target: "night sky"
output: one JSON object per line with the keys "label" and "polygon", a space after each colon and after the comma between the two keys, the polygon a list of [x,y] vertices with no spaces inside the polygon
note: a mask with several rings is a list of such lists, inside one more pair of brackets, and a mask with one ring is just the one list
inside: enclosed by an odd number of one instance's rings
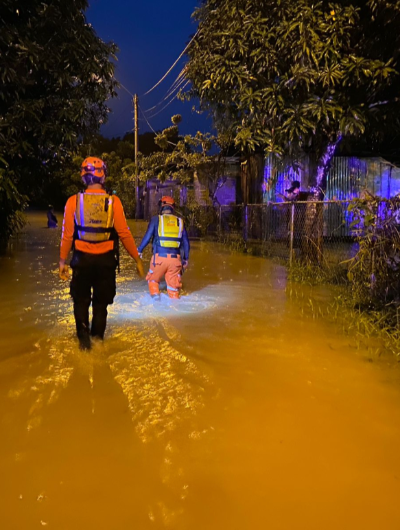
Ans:
{"label": "night sky", "polygon": [[[118,45],[119,49],[116,77],[130,92],[138,94],[141,108],[145,110],[157,105],[164,97],[180,72],[184,64],[183,58],[162,84],[149,95],[140,97],[162,77],[179,56],[196,31],[196,25],[191,16],[199,0],[175,0],[171,1],[161,0],[91,0],[89,9],[85,14],[99,36],[106,42],[113,41]],[[194,133],[198,130],[205,132],[210,130],[211,125],[204,115],[199,115],[192,112],[193,103],[175,101],[153,119],[149,116],[159,111],[171,98],[151,112],[146,113],[150,123],[155,130],[160,130],[171,125],[170,116],[179,113],[183,115],[183,122],[180,127],[181,133]],[[106,125],[102,129],[101,133],[108,137],[120,136],[133,128],[132,97],[120,87],[118,98],[110,102],[110,106],[113,110]],[[149,127],[140,115],[140,132],[150,131]]]}

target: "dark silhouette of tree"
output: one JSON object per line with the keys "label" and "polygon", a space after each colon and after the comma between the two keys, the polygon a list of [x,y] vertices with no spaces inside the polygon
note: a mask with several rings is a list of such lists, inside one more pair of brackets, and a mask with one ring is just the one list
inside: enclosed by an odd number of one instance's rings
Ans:
{"label": "dark silhouette of tree", "polygon": [[50,181],[54,167],[59,168],[75,148],[80,138],[97,132],[101,124],[107,120],[108,109],[106,103],[107,99],[113,96],[116,83],[114,76],[114,66],[111,60],[116,51],[116,45],[104,43],[96,34],[91,25],[87,23],[84,12],[88,5],[87,0],[55,0],[48,2],[33,0],[18,2],[11,0],[2,0],[0,7],[0,156],[3,169],[2,179],[7,179],[33,198],[40,196]]}

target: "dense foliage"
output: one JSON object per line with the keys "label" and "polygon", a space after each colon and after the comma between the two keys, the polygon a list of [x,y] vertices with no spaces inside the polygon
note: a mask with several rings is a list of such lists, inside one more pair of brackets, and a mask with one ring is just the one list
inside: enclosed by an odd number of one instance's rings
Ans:
{"label": "dense foliage", "polygon": [[7,243],[10,236],[21,229],[25,225],[24,217],[22,212],[25,207],[27,199],[25,196],[20,193],[13,182],[12,174],[4,169],[0,169],[0,251],[3,250]]}
{"label": "dense foliage", "polygon": [[352,224],[359,247],[357,254],[349,263],[348,272],[348,278],[351,282],[353,297],[356,304],[364,308],[377,309],[392,307],[397,308],[400,301],[400,202],[399,198],[384,201],[379,197],[368,195],[367,197],[353,200],[350,204],[349,210],[354,219]]}
{"label": "dense foliage", "polygon": [[181,120],[181,115],[171,117],[172,126],[161,131],[155,138],[155,143],[162,149],[147,156],[140,156],[139,162],[140,176],[141,181],[145,182],[150,179],[156,178],[162,182],[169,179],[176,180],[183,184],[192,184],[196,177],[208,188],[210,202],[214,203],[218,189],[224,174],[225,166],[225,157],[231,152],[232,140],[228,133],[215,136],[210,133],[204,133],[198,132],[194,135],[180,136],[178,126]]}
{"label": "dense foliage", "polygon": [[[100,156],[107,164],[107,170],[106,188],[108,192],[117,194],[123,201],[125,212],[128,217],[133,217],[135,208],[135,192],[134,183],[125,169],[131,167],[133,163],[131,158],[122,158],[119,150],[108,153],[97,150],[95,156]],[[77,153],[62,170],[56,173],[58,185],[58,190],[54,190],[51,202],[55,204],[59,209],[63,208],[67,198],[85,189],[80,175],[81,165],[85,157],[88,156],[88,145],[81,145]]]}
{"label": "dense foliage", "polygon": [[[113,76],[114,68],[110,58],[114,56],[116,49],[115,44],[105,44],[86,21],[84,11],[88,5],[87,0],[54,0],[50,2],[39,0],[16,2],[12,0],[2,0],[0,7],[0,76],[2,87],[0,94],[0,156],[8,185],[28,194],[32,199],[42,196],[54,175],[55,168],[59,169],[76,147],[79,139],[97,132],[101,123],[106,120],[108,111],[106,100],[113,95],[116,83]],[[9,235],[10,227],[5,232],[2,224],[0,230]],[[18,198],[14,204],[22,203]]]}
{"label": "dense foliage", "polygon": [[[135,200],[135,186],[134,143],[133,133],[128,133],[123,136],[109,139],[99,134],[93,135],[78,145],[62,165],[52,172],[52,179],[46,184],[34,206],[45,207],[50,203],[54,205],[56,209],[63,209],[68,197],[84,189],[80,174],[80,167],[83,160],[88,156],[98,156],[106,162],[108,169],[108,176],[106,181],[107,189],[118,194],[123,200],[125,211],[128,216],[134,216]],[[145,133],[139,136],[139,143],[142,156],[147,156],[162,150],[155,143],[155,133]]]}
{"label": "dense foliage", "polygon": [[298,161],[305,152],[314,153],[318,161],[315,173],[315,184],[323,187],[327,168],[336,146],[343,136],[363,135],[367,130],[370,137],[393,125],[398,126],[400,81],[399,71],[398,2],[375,0],[368,2],[345,0],[335,2],[302,0],[206,0],[194,14],[199,23],[199,32],[190,49],[187,73],[193,87],[189,95],[199,97],[203,107],[211,110],[219,130],[232,130],[237,146],[252,150],[261,148],[279,155],[287,155]]}

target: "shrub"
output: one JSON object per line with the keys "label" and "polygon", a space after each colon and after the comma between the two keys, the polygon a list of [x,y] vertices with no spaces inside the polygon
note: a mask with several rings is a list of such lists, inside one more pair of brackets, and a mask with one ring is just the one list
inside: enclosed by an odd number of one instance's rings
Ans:
{"label": "shrub", "polygon": [[4,249],[8,242],[9,238],[16,234],[22,229],[25,224],[25,219],[23,212],[26,206],[27,197],[26,197],[19,192],[14,182],[12,173],[4,169],[0,169],[0,248]]}
{"label": "shrub", "polygon": [[354,199],[349,206],[349,211],[353,216],[353,221],[351,225],[354,230],[359,247],[358,251],[354,258],[348,261],[348,278],[351,283],[352,292],[354,300],[358,306],[373,309],[381,309],[390,305],[397,306],[399,302],[400,274],[400,235],[399,231],[400,209],[400,202],[398,198],[384,201],[380,198],[371,195],[366,199]]}

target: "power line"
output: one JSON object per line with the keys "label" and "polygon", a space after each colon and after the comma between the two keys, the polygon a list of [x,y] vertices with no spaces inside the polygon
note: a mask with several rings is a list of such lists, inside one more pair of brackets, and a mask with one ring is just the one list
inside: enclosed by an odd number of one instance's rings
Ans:
{"label": "power line", "polygon": [[186,65],[181,71],[173,83],[169,88],[167,92],[161,101],[154,106],[150,108],[145,110],[145,112],[149,112],[155,109],[156,108],[172,95],[172,94],[182,83],[185,79],[186,67]]}
{"label": "power line", "polygon": [[167,99],[169,93],[170,95],[177,87],[178,86],[182,84],[182,83],[186,78],[187,67],[186,64],[179,74],[174,82],[170,87],[168,90],[168,94],[166,95],[164,99]]}
{"label": "power line", "polygon": [[[179,93],[179,91],[164,107],[157,112],[150,116],[149,117],[150,119],[156,116],[162,112],[178,97]],[[191,81],[187,81],[183,87],[180,89],[183,90],[190,82]]]}
{"label": "power line", "polygon": [[150,93],[161,84],[164,80],[169,74],[184,55],[194,40],[197,36],[199,32],[199,30],[197,30],[197,31],[183,51],[178,58],[164,75],[153,87],[144,94],[143,93],[144,96]]}
{"label": "power line", "polygon": [[[158,134],[154,129],[146,117],[143,113],[139,105],[139,109],[143,116],[146,122],[152,131],[155,135],[159,135]],[[175,147],[178,145],[168,140],[167,143],[174,146]]]}
{"label": "power line", "polygon": [[176,92],[181,88],[183,84],[186,80],[186,77],[183,75],[179,80],[177,79],[172,86],[173,88],[170,87],[169,91],[166,94],[161,101],[154,106],[148,109],[144,110],[145,113],[151,112],[161,105],[167,100]]}
{"label": "power line", "polygon": [[174,88],[177,83],[179,83],[179,82],[181,78],[185,78],[187,70],[187,66],[185,63],[185,65],[179,73],[178,77],[175,80],[169,88],[168,90],[170,90]]}
{"label": "power line", "polygon": [[158,134],[157,133],[152,126],[149,121],[146,117],[139,104],[139,109],[145,121],[154,134]]}
{"label": "power line", "polygon": [[135,94],[133,94],[123,85],[121,84],[123,83],[119,83],[122,89],[123,88],[133,99],[134,95]]}

